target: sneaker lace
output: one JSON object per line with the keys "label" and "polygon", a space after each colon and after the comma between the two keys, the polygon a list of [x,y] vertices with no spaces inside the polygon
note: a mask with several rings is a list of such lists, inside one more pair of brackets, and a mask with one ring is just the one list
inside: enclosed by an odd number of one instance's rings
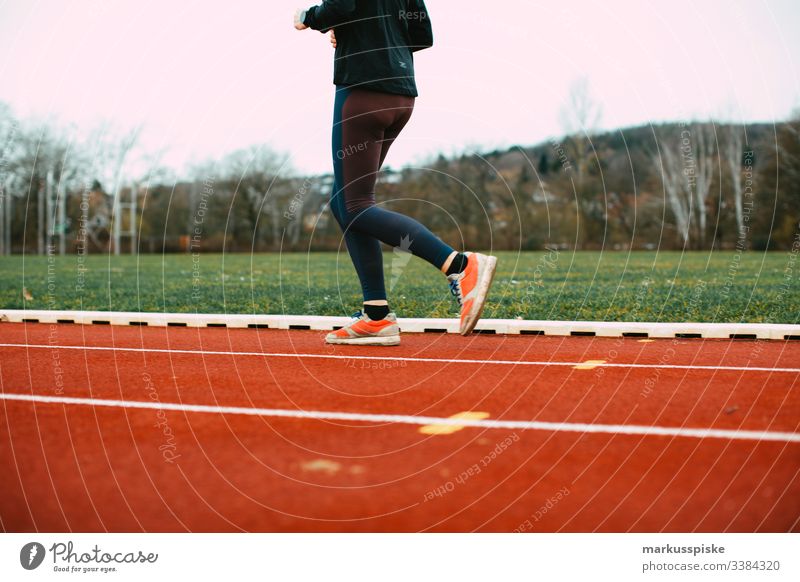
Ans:
{"label": "sneaker lace", "polygon": [[460,290],[459,280],[456,278],[452,278],[449,282],[450,291],[455,297],[459,305],[462,306],[462,300]]}
{"label": "sneaker lace", "polygon": [[350,315],[351,319],[361,319],[363,316],[363,314],[361,310],[359,310]]}

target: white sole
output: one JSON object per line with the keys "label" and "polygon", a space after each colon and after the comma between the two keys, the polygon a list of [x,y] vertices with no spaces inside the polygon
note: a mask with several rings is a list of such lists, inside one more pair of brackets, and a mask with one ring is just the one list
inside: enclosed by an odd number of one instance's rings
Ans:
{"label": "white sole", "polygon": [[472,312],[467,318],[464,328],[460,330],[461,335],[465,336],[472,332],[480,318],[496,271],[497,258],[493,256],[487,256],[486,267],[482,276],[477,285],[477,293],[473,302]]}
{"label": "white sole", "polygon": [[335,338],[326,338],[326,342],[330,344],[349,345],[370,345],[385,346],[400,345],[400,335],[395,335],[393,336],[381,336],[361,337],[345,338],[341,339]]}

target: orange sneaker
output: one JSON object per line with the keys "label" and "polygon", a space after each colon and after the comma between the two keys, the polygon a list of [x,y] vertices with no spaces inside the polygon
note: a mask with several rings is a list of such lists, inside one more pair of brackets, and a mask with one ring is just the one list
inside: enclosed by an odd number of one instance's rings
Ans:
{"label": "orange sneaker", "polygon": [[380,345],[385,346],[396,345],[400,344],[400,330],[394,313],[389,313],[383,320],[374,321],[360,311],[353,314],[354,320],[345,326],[326,335],[326,343],[337,344],[360,345]]}
{"label": "orange sneaker", "polygon": [[461,309],[460,314],[460,335],[467,335],[472,331],[480,318],[495,273],[497,258],[477,253],[464,253],[468,260],[467,265],[462,273],[449,275],[448,278],[451,291],[458,301]]}

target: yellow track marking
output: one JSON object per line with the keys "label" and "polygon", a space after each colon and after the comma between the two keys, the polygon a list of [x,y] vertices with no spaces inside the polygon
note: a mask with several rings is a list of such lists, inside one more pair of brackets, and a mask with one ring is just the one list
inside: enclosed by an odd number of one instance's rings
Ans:
{"label": "yellow track marking", "polygon": [[606,360],[588,360],[580,364],[574,366],[573,368],[577,370],[589,370],[593,369],[606,362]]}
{"label": "yellow track marking", "polygon": [[[464,426],[453,424],[433,424],[429,425],[425,425],[419,428],[419,433],[430,435],[443,435],[450,434],[462,430]],[[474,411],[464,411],[448,417],[451,419],[476,420],[480,420],[488,418],[490,414],[486,412]]]}
{"label": "yellow track marking", "polygon": [[331,475],[338,473],[341,468],[341,464],[335,461],[324,459],[315,459],[311,461],[301,463],[301,470],[309,472],[319,472]]}

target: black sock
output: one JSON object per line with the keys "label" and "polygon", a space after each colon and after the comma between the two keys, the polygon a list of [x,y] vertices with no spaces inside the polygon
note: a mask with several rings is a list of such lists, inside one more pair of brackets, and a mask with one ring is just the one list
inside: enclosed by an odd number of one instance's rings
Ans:
{"label": "black sock", "polygon": [[374,321],[378,321],[384,319],[388,315],[390,311],[388,305],[377,305],[363,304],[364,312],[370,319]]}
{"label": "black sock", "polygon": [[463,253],[459,253],[454,258],[447,270],[446,275],[458,274],[463,272],[467,265],[468,259]]}

